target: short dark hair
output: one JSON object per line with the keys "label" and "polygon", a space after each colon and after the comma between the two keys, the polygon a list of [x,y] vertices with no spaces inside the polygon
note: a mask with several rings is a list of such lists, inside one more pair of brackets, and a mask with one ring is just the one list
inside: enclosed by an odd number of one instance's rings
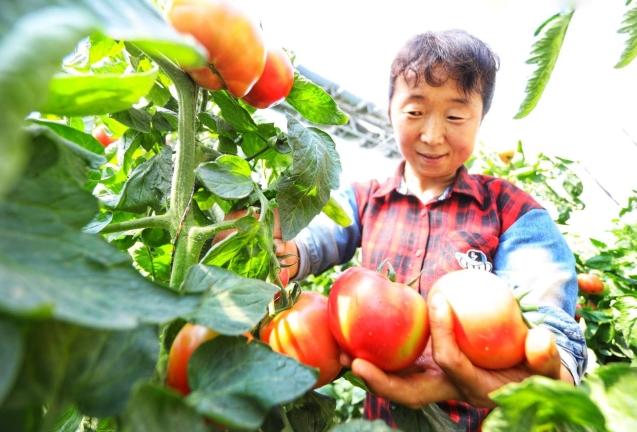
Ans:
{"label": "short dark hair", "polygon": [[495,85],[495,78],[499,65],[499,58],[486,44],[479,39],[462,30],[447,30],[438,32],[428,32],[417,35],[409,40],[400,50],[392,63],[390,76],[389,101],[393,98],[396,80],[401,74],[405,79],[415,77],[415,85],[422,77],[430,86],[440,86],[449,78],[455,79],[465,94],[476,92],[480,94],[483,102],[483,117],[491,106]]}

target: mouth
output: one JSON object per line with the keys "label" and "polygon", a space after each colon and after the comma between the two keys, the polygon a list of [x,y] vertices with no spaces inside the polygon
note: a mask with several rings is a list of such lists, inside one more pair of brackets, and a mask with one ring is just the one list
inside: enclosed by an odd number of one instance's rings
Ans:
{"label": "mouth", "polygon": [[418,152],[418,155],[423,158],[427,160],[431,160],[433,161],[441,159],[447,155],[445,154],[440,154],[424,153]]}

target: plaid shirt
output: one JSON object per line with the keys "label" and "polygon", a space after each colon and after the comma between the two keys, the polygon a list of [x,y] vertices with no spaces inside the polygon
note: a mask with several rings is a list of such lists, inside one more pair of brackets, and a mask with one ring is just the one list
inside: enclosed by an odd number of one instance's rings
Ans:
{"label": "plaid shirt", "polygon": [[[530,196],[506,181],[482,175],[470,175],[464,167],[460,168],[455,181],[440,197],[425,204],[407,190],[403,181],[404,161],[393,177],[383,183],[375,181],[354,185],[345,191],[344,205],[355,222],[348,228],[338,227],[322,216],[317,218],[295,239],[300,253],[299,279],[310,273],[319,273],[328,267],[351,259],[357,247],[361,247],[362,266],[375,270],[384,259],[389,259],[396,272],[396,281],[405,283],[419,277],[418,289],[424,296],[435,280],[447,272],[464,268],[476,268],[494,272],[508,280],[512,287],[532,291],[524,300],[541,306],[540,311],[551,318],[543,321],[556,333],[558,346],[564,363],[577,381],[581,375],[585,361],[585,348],[583,336],[573,318],[577,290],[573,256],[547,212]],[[458,400],[438,404],[452,420],[468,431],[479,430],[481,422],[488,412]],[[381,418],[394,427],[390,401],[368,394],[365,405],[365,418]]]}

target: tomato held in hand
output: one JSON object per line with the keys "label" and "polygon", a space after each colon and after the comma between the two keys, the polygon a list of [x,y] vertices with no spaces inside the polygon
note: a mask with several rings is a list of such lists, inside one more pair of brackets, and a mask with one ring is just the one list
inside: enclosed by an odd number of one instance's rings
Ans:
{"label": "tomato held in hand", "polygon": [[245,101],[253,107],[262,109],[267,108],[281,101],[287,97],[291,90],[294,82],[294,68],[287,55],[281,48],[268,50],[265,67],[262,75],[250,91],[243,99]]}
{"label": "tomato held in hand", "polygon": [[512,291],[505,281],[492,273],[480,270],[458,270],[446,274],[437,280],[432,287],[430,294],[441,290],[450,305],[453,315],[453,329],[459,349],[467,356],[474,365],[488,369],[502,369],[512,367],[525,360],[525,342],[528,328],[523,319],[521,310]]}
{"label": "tomato held in hand", "polygon": [[181,329],[174,340],[168,355],[167,374],[167,385],[186,395],[190,393],[190,388],[188,382],[188,363],[193,353],[201,344],[218,336],[218,333],[204,326],[195,324],[187,323]]}
{"label": "tomato held in hand", "polygon": [[304,291],[299,296],[295,304],[289,309],[283,311],[278,314],[260,330],[260,339],[269,344],[274,351],[293,357],[301,363],[319,369],[319,377],[315,387],[319,387],[332,381],[342,369],[339,361],[340,351],[337,344],[329,330],[327,323],[327,298],[316,292]]}
{"label": "tomato held in hand", "polygon": [[426,302],[417,291],[404,284],[392,282],[383,275],[370,269],[358,267],[352,267],[343,272],[335,281],[331,289],[328,302],[328,314],[330,329],[341,347],[350,357],[365,359],[385,371],[398,371],[411,365],[423,352],[429,337],[429,324]]}
{"label": "tomato held in hand", "polygon": [[587,294],[598,295],[603,293],[604,289],[604,285],[600,277],[593,273],[582,273],[577,275],[577,279],[579,291],[582,294]]}
{"label": "tomato held in hand", "polygon": [[93,137],[105,148],[117,140],[108,130],[104,124],[96,126],[92,133]]}
{"label": "tomato held in hand", "polygon": [[176,30],[191,35],[208,50],[208,67],[188,71],[195,81],[203,87],[213,90],[227,88],[235,97],[245,96],[262,74],[265,66],[266,54],[262,32],[258,24],[249,13],[241,8],[241,1],[217,0],[174,0],[168,12],[168,20]]}

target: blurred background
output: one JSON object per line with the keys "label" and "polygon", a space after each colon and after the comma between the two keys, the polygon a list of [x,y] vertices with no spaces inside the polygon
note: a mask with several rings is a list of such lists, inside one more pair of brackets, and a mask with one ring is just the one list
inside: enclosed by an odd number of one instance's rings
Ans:
{"label": "blurred background", "polygon": [[[624,46],[626,35],[617,33],[626,9],[624,0],[585,0],[574,2],[551,0],[477,0],[364,2],[328,0],[301,3],[288,0],[257,2],[265,33],[294,52],[297,64],[335,84],[337,92],[346,92],[370,104],[383,116],[386,111],[389,66],[398,48],[411,36],[422,31],[455,28],[465,29],[490,45],[499,56],[501,62],[493,105],[482,126],[479,145],[498,151],[515,148],[520,139],[528,156],[541,152],[580,161],[579,173],[585,185],[583,199],[588,206],[578,220],[582,230],[592,232],[603,231],[637,186],[637,104],[637,62],[622,69],[614,69]],[[520,120],[513,119],[524,98],[527,80],[536,66],[525,63],[530,56],[536,28],[548,18],[570,6],[576,8],[552,76],[537,107],[531,114]],[[362,164],[360,148],[348,141],[337,140],[344,167],[343,181],[359,180],[371,177],[383,178],[393,173],[396,163],[386,157],[388,151],[367,151]]]}

